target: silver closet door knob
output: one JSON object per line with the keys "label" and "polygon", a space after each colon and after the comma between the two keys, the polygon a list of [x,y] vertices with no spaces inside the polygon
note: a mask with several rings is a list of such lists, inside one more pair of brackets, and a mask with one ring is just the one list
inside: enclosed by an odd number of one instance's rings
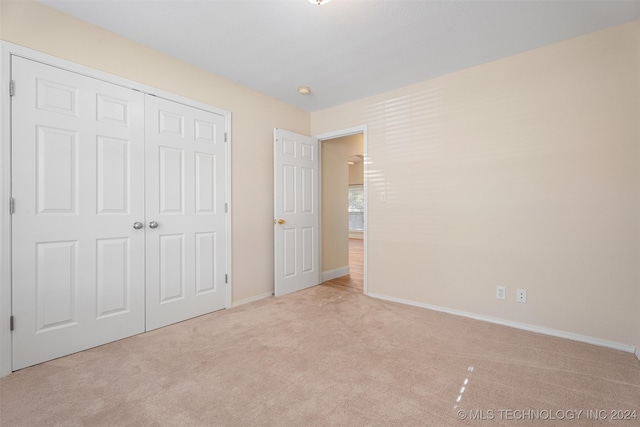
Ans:
{"label": "silver closet door knob", "polygon": [[158,228],[159,224],[155,221],[151,221],[150,223],[149,221],[149,228],[153,229]]}
{"label": "silver closet door knob", "polygon": [[133,227],[133,228],[137,230],[142,229],[144,225],[142,224],[144,223],[138,222],[134,222]]}

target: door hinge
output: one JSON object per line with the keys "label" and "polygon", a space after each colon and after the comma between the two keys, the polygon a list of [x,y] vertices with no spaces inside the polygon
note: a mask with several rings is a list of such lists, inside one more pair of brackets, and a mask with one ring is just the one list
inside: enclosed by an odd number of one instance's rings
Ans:
{"label": "door hinge", "polygon": [[10,316],[10,331],[13,331],[14,329],[14,316],[12,316],[14,315]]}
{"label": "door hinge", "polygon": [[12,98],[15,94],[15,82],[12,80],[10,80],[9,85],[9,94]]}
{"label": "door hinge", "polygon": [[225,203],[225,213],[228,213],[228,205],[229,204]]}
{"label": "door hinge", "polygon": [[228,283],[228,274],[225,274],[225,283]]}
{"label": "door hinge", "polygon": [[11,196],[9,203],[9,208],[10,214],[13,214],[15,211],[15,199],[12,197]]}
{"label": "door hinge", "polygon": [[224,134],[224,142],[228,142],[228,135],[226,131]]}

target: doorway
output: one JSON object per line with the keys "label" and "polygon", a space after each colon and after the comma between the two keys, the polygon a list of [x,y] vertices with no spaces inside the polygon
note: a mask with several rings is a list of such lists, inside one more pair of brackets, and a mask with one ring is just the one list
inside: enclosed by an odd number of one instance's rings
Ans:
{"label": "doorway", "polygon": [[353,292],[367,294],[366,277],[367,216],[366,209],[366,126],[363,126],[316,136],[320,142],[321,156],[321,278],[322,284]]}

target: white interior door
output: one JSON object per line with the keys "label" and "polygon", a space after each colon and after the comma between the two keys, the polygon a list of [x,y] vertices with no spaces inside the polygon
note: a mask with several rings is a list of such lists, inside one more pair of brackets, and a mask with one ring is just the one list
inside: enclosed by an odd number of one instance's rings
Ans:
{"label": "white interior door", "polygon": [[226,165],[227,145],[224,140],[225,126],[224,116],[152,96],[146,95],[146,202],[147,224],[147,330],[156,328],[224,308],[226,303],[226,188]]}
{"label": "white interior door", "polygon": [[275,295],[279,296],[319,284],[320,280],[319,252],[318,247],[319,239],[319,143],[316,139],[280,129],[274,129],[274,205],[275,281]]}
{"label": "white interior door", "polygon": [[15,322],[13,334],[13,370],[139,333],[144,331],[144,229],[133,229],[133,223],[144,221],[144,128],[143,95],[138,92],[14,56],[12,60],[12,76],[17,90],[12,99],[12,190],[15,206],[12,223],[12,312]]}

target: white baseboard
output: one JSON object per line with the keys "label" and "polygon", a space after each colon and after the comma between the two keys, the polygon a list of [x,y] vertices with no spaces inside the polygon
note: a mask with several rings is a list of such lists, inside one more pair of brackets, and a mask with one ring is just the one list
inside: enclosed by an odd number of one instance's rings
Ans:
{"label": "white baseboard", "polygon": [[250,303],[274,296],[272,292],[268,292],[256,296],[237,301],[233,302],[231,306],[233,308]]}
{"label": "white baseboard", "polygon": [[321,281],[323,282],[329,280],[331,280],[335,278],[344,276],[350,274],[349,266],[344,266],[344,267],[322,272],[321,275]]}
{"label": "white baseboard", "polygon": [[523,323],[510,321],[502,319],[441,307],[388,296],[369,292],[368,296],[380,299],[404,304],[460,316],[474,319],[528,331],[556,337],[572,340],[623,351],[635,354],[640,360],[640,350],[630,345],[577,334]]}
{"label": "white baseboard", "polygon": [[640,348],[637,348],[635,352],[635,354],[639,361],[640,361]]}

